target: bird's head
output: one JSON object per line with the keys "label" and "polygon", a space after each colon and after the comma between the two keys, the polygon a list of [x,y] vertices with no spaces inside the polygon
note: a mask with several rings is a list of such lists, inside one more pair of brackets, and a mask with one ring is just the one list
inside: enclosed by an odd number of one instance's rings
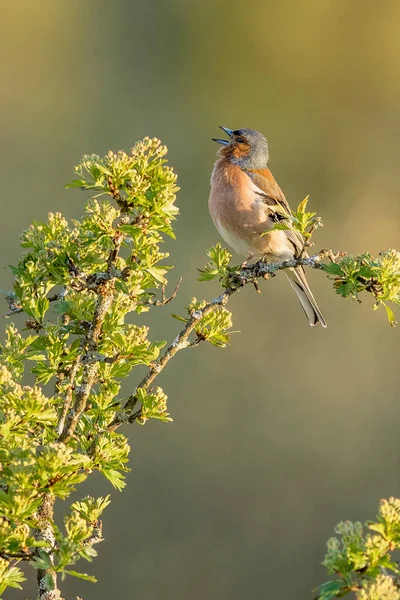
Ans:
{"label": "bird's head", "polygon": [[229,136],[229,140],[217,138],[212,140],[224,146],[219,150],[219,154],[225,157],[231,162],[245,169],[262,169],[267,167],[269,156],[268,143],[264,135],[257,131],[252,129],[243,129],[233,130],[220,126],[221,129]]}

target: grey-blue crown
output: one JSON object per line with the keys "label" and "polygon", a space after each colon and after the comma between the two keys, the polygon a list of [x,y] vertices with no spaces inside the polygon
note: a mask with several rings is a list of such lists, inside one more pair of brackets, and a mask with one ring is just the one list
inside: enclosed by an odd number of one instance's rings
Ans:
{"label": "grey-blue crown", "polygon": [[250,154],[246,157],[237,161],[242,166],[250,168],[264,168],[267,166],[269,155],[268,143],[264,135],[256,130],[244,128],[244,129],[233,130],[233,134],[237,136],[242,136],[247,140],[251,147]]}

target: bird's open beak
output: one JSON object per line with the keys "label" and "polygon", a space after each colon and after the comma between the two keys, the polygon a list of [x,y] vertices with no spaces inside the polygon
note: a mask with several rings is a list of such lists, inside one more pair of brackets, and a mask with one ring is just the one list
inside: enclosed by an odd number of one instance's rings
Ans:
{"label": "bird's open beak", "polygon": [[[222,145],[228,145],[230,142],[230,140],[228,140],[217,138],[212,138],[212,141],[214,141]],[[222,126],[218,126],[230,137],[232,136],[233,130],[227,128]]]}

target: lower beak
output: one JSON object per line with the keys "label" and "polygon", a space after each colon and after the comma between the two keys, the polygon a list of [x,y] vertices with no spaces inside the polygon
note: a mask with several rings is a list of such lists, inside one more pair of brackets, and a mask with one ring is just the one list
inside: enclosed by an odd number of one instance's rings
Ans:
{"label": "lower beak", "polygon": [[230,142],[228,140],[216,138],[212,138],[212,141],[214,141],[222,145],[229,145]]}
{"label": "lower beak", "polygon": [[[217,138],[212,138],[212,140],[222,145],[228,145],[230,142],[231,141],[223,139]],[[231,137],[233,133],[233,130],[230,129],[222,126],[218,126],[230,137]]]}

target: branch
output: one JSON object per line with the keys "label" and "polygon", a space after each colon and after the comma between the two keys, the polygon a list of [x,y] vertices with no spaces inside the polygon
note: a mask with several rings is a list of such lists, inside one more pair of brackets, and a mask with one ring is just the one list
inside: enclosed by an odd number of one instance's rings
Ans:
{"label": "branch", "polygon": [[75,379],[80,365],[80,361],[83,355],[79,354],[72,365],[69,374],[69,382],[67,392],[66,392],[62,410],[59,420],[57,428],[57,433],[60,437],[65,425],[65,420],[71,405],[73,395]]}
{"label": "branch", "polygon": [[[54,565],[54,558],[53,549],[56,545],[56,541],[53,528],[54,516],[54,502],[55,498],[52,494],[48,493],[44,495],[42,503],[37,512],[37,527],[34,533],[36,539],[47,542],[48,546],[38,550],[46,553],[51,564]],[[39,593],[38,600],[61,600],[61,595],[57,585],[57,575],[53,568],[46,569],[42,568],[37,570],[37,578]]]}
{"label": "branch", "polygon": [[198,337],[193,342],[189,341],[189,337],[199,323],[206,315],[215,310],[216,307],[225,306],[231,296],[241,288],[250,283],[257,287],[257,280],[261,278],[267,279],[275,275],[276,271],[303,266],[316,269],[323,269],[322,259],[328,257],[333,260],[344,253],[335,254],[330,250],[323,250],[310,257],[296,258],[278,263],[268,263],[261,261],[232,272],[227,285],[223,293],[215,298],[201,309],[197,310],[191,315],[183,329],[165,351],[161,358],[153,363],[149,371],[133,392],[128,396],[121,412],[117,414],[108,427],[108,431],[113,431],[124,423],[132,423],[141,417],[141,409],[132,412],[138,402],[137,395],[138,389],[147,390],[173,357],[182,349],[197,346],[204,338]]}
{"label": "branch", "polygon": [[11,552],[0,551],[0,558],[1,558],[8,561],[16,559],[21,560],[27,560],[27,561],[31,560],[35,557],[35,553],[26,552],[20,551],[22,552],[17,552],[9,553]]}
{"label": "branch", "polygon": [[84,545],[88,547],[90,547],[94,545],[103,541],[104,539],[102,536],[102,522],[101,520],[97,520],[93,526],[93,530],[91,536],[84,541]]}
{"label": "branch", "polygon": [[[123,237],[117,232],[114,239],[114,247],[110,252],[107,267],[108,265],[107,273],[110,278],[97,286],[98,300],[93,319],[86,335],[86,343],[87,349],[84,355],[79,360],[84,364],[82,378],[79,388],[75,391],[75,403],[68,413],[63,411],[60,422],[65,419],[65,423],[58,439],[61,442],[67,443],[73,435],[77,426],[79,420],[86,408],[87,402],[93,386],[95,382],[99,363],[97,359],[99,338],[104,320],[112,304],[114,296],[115,264],[123,239]],[[120,221],[125,221],[124,215]],[[92,360],[94,356],[97,360]]]}
{"label": "branch", "polygon": [[92,362],[90,358],[93,352],[97,353],[98,343],[102,325],[105,317],[112,304],[114,287],[111,281],[108,285],[104,285],[99,293],[99,297],[94,317],[87,335],[87,343],[88,347],[87,351],[81,360],[87,356],[88,358],[83,370],[82,379],[79,387],[76,391],[75,403],[73,407],[69,412],[66,418],[65,426],[59,437],[59,441],[67,443],[74,433],[80,417],[84,411],[96,377],[98,369],[98,361]]}

